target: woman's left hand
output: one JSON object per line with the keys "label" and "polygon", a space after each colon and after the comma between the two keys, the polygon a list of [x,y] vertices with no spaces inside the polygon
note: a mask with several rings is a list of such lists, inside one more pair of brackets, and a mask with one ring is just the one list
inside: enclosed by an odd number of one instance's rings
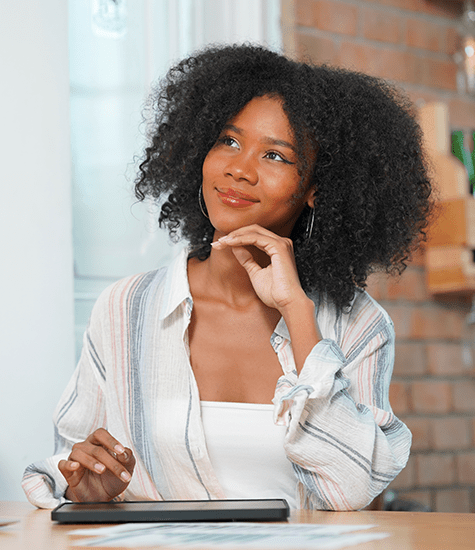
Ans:
{"label": "woman's left hand", "polygon": [[[251,225],[236,230],[212,243],[213,249],[220,250],[230,246],[239,263],[245,268],[256,293],[263,303],[282,312],[287,308],[300,300],[307,298],[301,286],[296,267],[292,241],[287,238],[281,237],[258,225]],[[250,251],[244,247],[253,246],[265,252],[270,257],[270,264],[263,268],[256,262]]]}

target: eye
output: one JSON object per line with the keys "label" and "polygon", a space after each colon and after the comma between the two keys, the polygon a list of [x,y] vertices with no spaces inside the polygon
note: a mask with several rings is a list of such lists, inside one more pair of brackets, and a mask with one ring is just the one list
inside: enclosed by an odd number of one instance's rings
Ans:
{"label": "eye", "polygon": [[264,158],[268,158],[268,159],[286,163],[287,164],[294,164],[294,163],[289,161],[283,157],[280,153],[274,151],[270,151],[268,152],[267,152]]}
{"label": "eye", "polygon": [[229,136],[226,135],[219,138],[218,141],[219,144],[222,144],[230,147],[239,148],[239,145],[237,141],[233,138]]}

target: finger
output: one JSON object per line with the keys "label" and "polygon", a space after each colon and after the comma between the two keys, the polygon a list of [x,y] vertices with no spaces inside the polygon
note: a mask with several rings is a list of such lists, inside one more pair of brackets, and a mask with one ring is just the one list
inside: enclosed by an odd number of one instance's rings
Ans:
{"label": "finger", "polygon": [[125,448],[125,452],[121,454],[117,455],[117,460],[131,473],[133,472],[136,462],[135,456],[134,456],[130,448]]}
{"label": "finger", "polygon": [[242,234],[227,235],[212,243],[213,248],[221,249],[227,246],[233,247],[240,246],[254,246],[266,252],[269,256],[279,252],[279,247],[281,251],[283,251],[284,239],[276,237],[272,234],[263,234],[255,232]]}
{"label": "finger", "polygon": [[94,445],[100,445],[109,450],[110,451],[114,452],[118,455],[123,454],[125,450],[124,446],[107,431],[103,428],[99,428],[92,433],[86,440]]}
{"label": "finger", "polygon": [[[79,463],[83,467],[95,473],[101,474],[106,470],[106,466],[100,461],[96,455],[96,449],[100,449],[102,448],[84,442],[79,444],[74,445],[71,453],[69,457],[69,461]],[[103,452],[107,453],[102,449]]]}
{"label": "finger", "polygon": [[250,278],[256,273],[262,269],[260,265],[255,261],[252,255],[248,250],[243,247],[233,247],[232,251],[234,255],[238,261],[244,268],[248,274]]}
{"label": "finger", "polygon": [[220,249],[224,248],[229,245],[232,239],[246,235],[252,234],[257,235],[266,236],[270,238],[281,238],[274,233],[256,224],[252,224],[254,225],[245,226],[235,230],[215,241],[210,244],[215,248]]}
{"label": "finger", "polygon": [[75,461],[65,460],[61,460],[58,464],[58,468],[65,479],[69,485],[73,487],[77,485],[83,476],[84,468],[82,468],[79,462]]}
{"label": "finger", "polygon": [[[97,463],[94,470],[98,473],[102,473],[107,469],[123,482],[129,482],[131,478],[131,473],[127,466],[132,465],[132,471],[135,464],[135,460],[130,449],[128,454],[124,448],[124,452],[118,455],[112,456],[110,451],[100,446],[93,446],[91,453],[93,457],[97,459]],[[104,467],[102,471],[98,469]],[[123,464],[124,461],[127,464]]]}
{"label": "finger", "polygon": [[253,225],[244,226],[232,231],[226,235],[232,237],[246,234],[251,233],[258,233],[263,235],[267,235],[271,237],[279,237],[275,233],[257,224],[251,224]]}
{"label": "finger", "polygon": [[129,482],[131,477],[129,472],[119,461],[112,457],[109,451],[98,445],[94,445],[86,441],[73,447],[73,450],[69,458],[80,463],[85,468],[96,474],[103,474],[107,469],[123,482]]}
{"label": "finger", "polygon": [[62,474],[66,477],[71,475],[75,472],[80,468],[80,466],[79,462],[75,461],[65,460],[61,460],[58,464],[58,468]]}

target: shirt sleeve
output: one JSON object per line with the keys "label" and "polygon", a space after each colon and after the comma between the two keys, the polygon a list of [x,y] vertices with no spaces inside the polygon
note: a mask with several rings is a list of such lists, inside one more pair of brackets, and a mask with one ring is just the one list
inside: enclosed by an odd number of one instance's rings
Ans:
{"label": "shirt sleeve", "polygon": [[289,425],[284,445],[288,458],[292,463],[299,482],[300,505],[305,508],[331,510],[356,510],[366,506],[397,476],[408,460],[411,442],[411,432],[393,413],[389,403],[388,394],[394,359],[394,332],[392,323],[388,323],[375,334],[367,334],[345,355],[337,343],[330,339],[321,340],[310,353],[298,377],[296,372],[286,374],[279,379],[274,400],[276,423]]}
{"label": "shirt sleeve", "polygon": [[67,483],[58,468],[59,461],[68,457],[74,444],[84,440],[96,429],[106,425],[105,405],[102,386],[105,379],[105,374],[98,350],[91,337],[91,325],[84,335],[83,349],[80,360],[56,408],[53,419],[54,424],[55,446],[54,455],[46,459],[38,461],[28,466],[23,475],[22,486],[29,501],[34,505],[41,508],[53,508],[66,501],[64,494],[67,488]]}

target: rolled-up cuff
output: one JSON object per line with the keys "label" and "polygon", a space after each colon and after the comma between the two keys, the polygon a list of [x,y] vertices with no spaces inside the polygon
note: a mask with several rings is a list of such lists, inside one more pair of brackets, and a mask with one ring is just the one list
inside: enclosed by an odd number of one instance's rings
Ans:
{"label": "rolled-up cuff", "polygon": [[310,399],[327,398],[332,392],[336,374],[342,367],[346,359],[341,349],[335,341],[330,339],[324,339],[317,343],[308,356],[298,377],[292,381],[290,376],[281,377],[273,400],[274,406],[274,420],[276,424],[289,426],[290,432],[295,430],[302,415],[306,402]]}
{"label": "rolled-up cuff", "polygon": [[64,478],[60,473],[57,465],[60,460],[67,458],[68,453],[54,456],[30,465],[25,470],[22,481],[22,487],[28,500],[34,505],[40,508],[46,508],[50,509],[68,501],[64,497],[68,484]]}

